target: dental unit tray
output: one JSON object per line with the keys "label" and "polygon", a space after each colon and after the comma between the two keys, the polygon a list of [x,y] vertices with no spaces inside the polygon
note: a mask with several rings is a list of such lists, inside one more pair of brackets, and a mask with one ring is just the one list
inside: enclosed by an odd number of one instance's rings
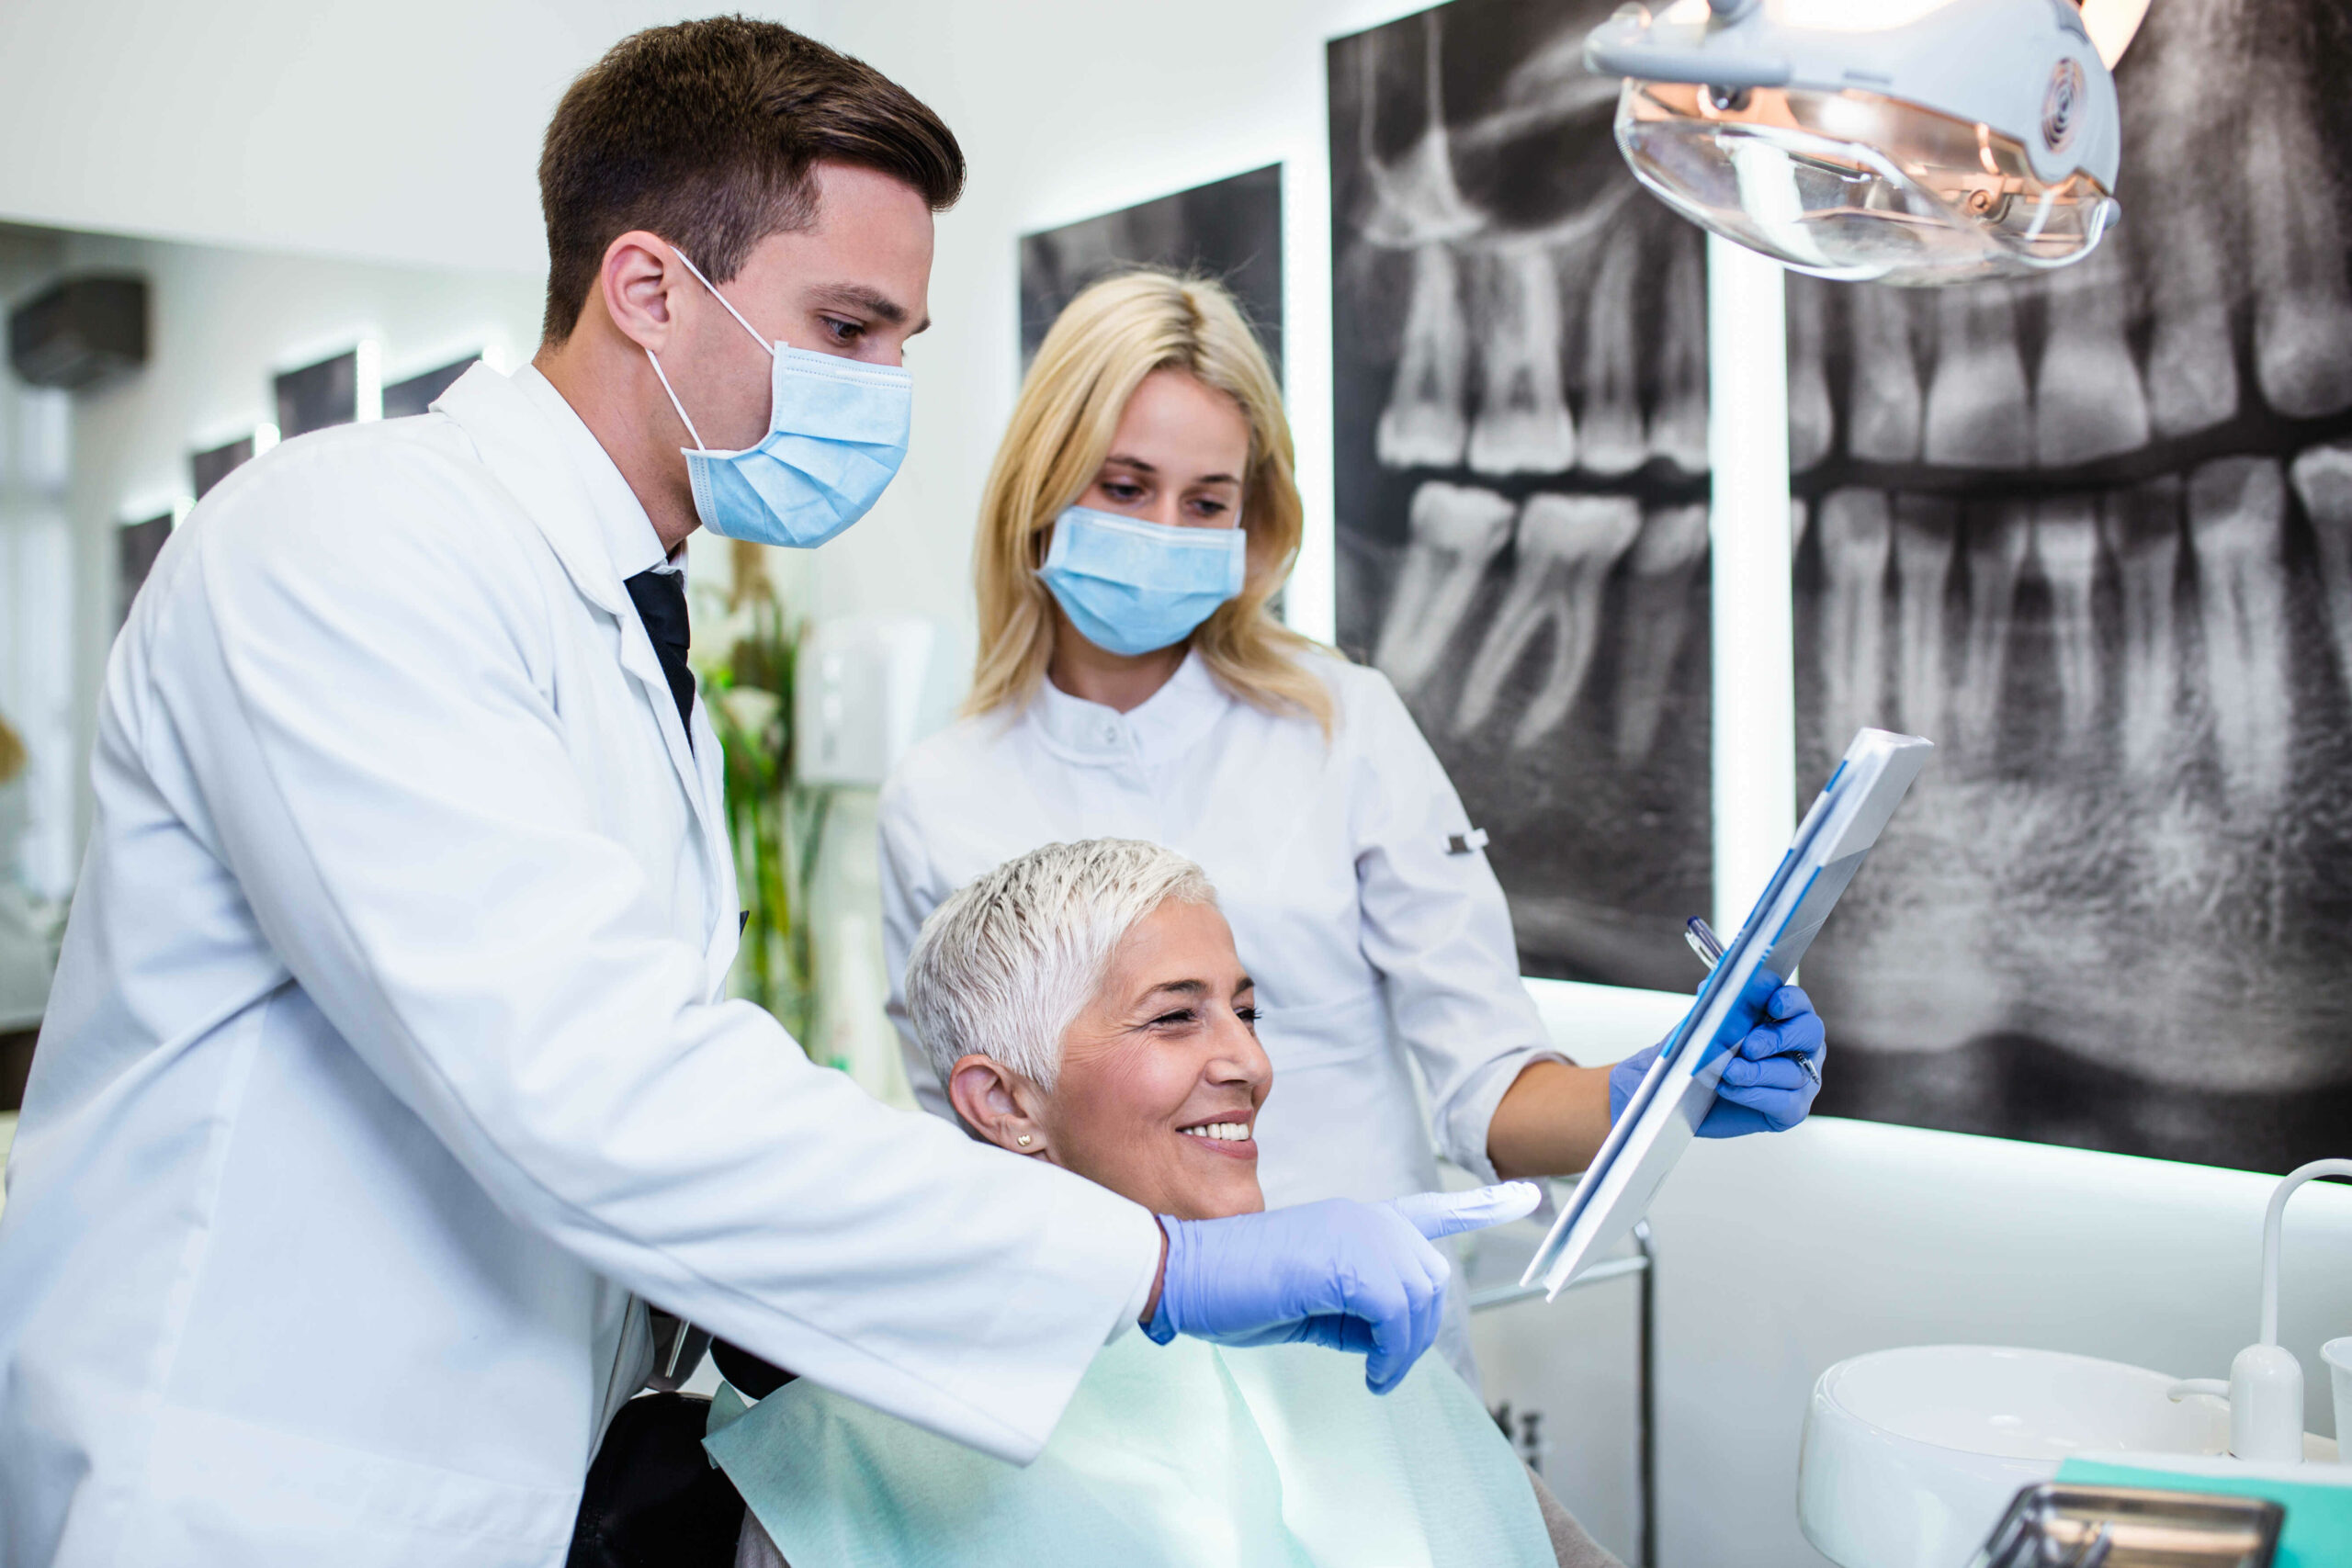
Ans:
{"label": "dental unit tray", "polygon": [[1926,761],[1933,743],[1920,738],[1867,728],[1860,730],[1796,831],[1791,847],[1755,907],[1642,1080],[1521,1278],[1522,1287],[1541,1283],[1550,1300],[1643,1218],[1651,1201],[1711,1108],[1728,1057],[1764,1016],[1771,996],[1786,982]]}

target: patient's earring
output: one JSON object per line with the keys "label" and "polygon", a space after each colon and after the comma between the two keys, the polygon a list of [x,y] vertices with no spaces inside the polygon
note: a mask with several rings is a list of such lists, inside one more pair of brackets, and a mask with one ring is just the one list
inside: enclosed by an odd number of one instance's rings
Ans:
{"label": "patient's earring", "polygon": [[1033,1141],[1032,1135],[1028,1134],[1022,1134],[1016,1140],[1019,1146],[1025,1147],[1029,1146]]}

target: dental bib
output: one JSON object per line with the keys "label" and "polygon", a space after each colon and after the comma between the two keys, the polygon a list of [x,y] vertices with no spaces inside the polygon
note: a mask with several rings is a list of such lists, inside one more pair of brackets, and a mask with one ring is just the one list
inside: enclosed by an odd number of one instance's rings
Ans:
{"label": "dental bib", "polygon": [[1127,1333],[1099,1354],[1038,1460],[1024,1469],[996,1460],[811,1384],[795,1382],[729,1420],[741,1404],[723,1390],[705,1444],[788,1562],[840,1568],[1033,1568],[1039,1563],[1115,1562],[1122,1568],[1184,1568],[1208,1562],[1242,1568],[1551,1568],[1555,1562],[1527,1472],[1475,1395],[1451,1369],[1427,1357],[1385,1397],[1367,1393],[1361,1359],[1304,1345],[1231,1349],[1183,1337],[1163,1347]]}

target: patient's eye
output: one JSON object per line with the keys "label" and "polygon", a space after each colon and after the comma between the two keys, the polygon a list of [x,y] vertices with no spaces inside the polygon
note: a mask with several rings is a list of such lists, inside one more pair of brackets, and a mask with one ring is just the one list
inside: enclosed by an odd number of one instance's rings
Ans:
{"label": "patient's eye", "polygon": [[1254,1030],[1261,1016],[1261,1010],[1253,1004],[1240,1007],[1236,1010],[1236,1016],[1248,1026]]}
{"label": "patient's eye", "polygon": [[1198,1021],[1197,1013],[1193,1009],[1187,1008],[1169,1011],[1151,1020],[1152,1027],[1175,1027],[1192,1024]]}

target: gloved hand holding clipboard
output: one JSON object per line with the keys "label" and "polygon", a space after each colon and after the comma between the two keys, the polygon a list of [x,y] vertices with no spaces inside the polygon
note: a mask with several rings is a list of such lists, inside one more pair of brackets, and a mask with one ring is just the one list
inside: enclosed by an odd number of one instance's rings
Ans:
{"label": "gloved hand holding clipboard", "polygon": [[1552,1297],[1642,1219],[1654,1195],[1714,1104],[1724,1068],[1742,1041],[1765,1019],[1770,1000],[1785,984],[1927,760],[1933,744],[1922,738],[1861,729],[1800,825],[1786,855],[1683,1020],[1659,1050],[1522,1277],[1522,1285],[1542,1284]]}

